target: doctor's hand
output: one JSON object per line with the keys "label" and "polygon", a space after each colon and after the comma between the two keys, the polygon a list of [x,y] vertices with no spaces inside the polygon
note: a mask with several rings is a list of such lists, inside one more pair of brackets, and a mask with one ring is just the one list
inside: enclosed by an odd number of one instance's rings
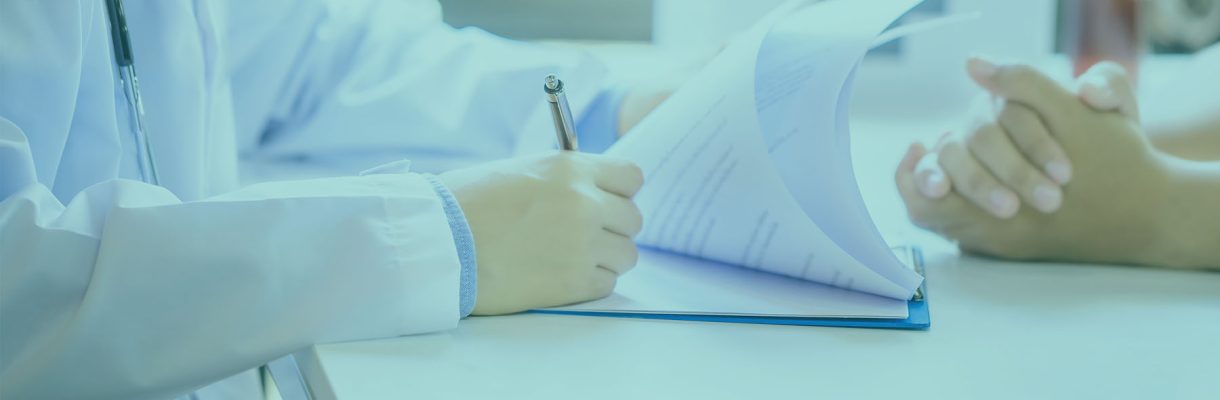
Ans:
{"label": "doctor's hand", "polygon": [[643,183],[643,176],[639,168],[631,162],[602,155],[562,152],[505,160],[444,173],[440,177],[459,202],[474,236],[478,268],[477,299],[473,314],[486,315],[514,313],[534,308],[557,306],[600,298],[612,293],[618,276],[633,268],[639,256],[633,238],[642,228],[642,215],[632,199]]}
{"label": "doctor's hand", "polygon": [[[1063,198],[1062,187],[1072,179],[1072,164],[1057,138],[1049,132],[1044,120],[1029,108],[1002,98],[1005,89],[989,73],[994,70],[994,64],[976,57],[968,62],[967,70],[973,80],[990,93],[978,101],[965,128],[942,135],[931,151],[920,160],[915,170],[916,186],[921,194],[931,199],[938,199],[954,191],[996,218],[1008,218],[1014,216],[1022,205],[1029,206],[1040,212],[1053,213],[1059,209]],[[1075,93],[1085,104],[1098,111],[1116,111],[1134,120],[1138,120],[1138,109],[1124,70],[1117,63],[1103,62],[1094,66],[1075,82]],[[1035,71],[1019,71],[1006,76],[1005,86],[1034,86],[1039,78]]]}
{"label": "doctor's hand", "polygon": [[[1079,100],[1076,95],[1028,65],[972,65],[973,73],[990,91],[1006,99],[997,124],[974,146],[990,150],[995,143],[1021,142],[1004,134],[1005,116],[1021,116],[1008,125],[1031,130],[1052,139],[1061,146],[1062,156],[1072,159],[1072,183],[1062,188],[1059,209],[1052,214],[1004,203],[1005,219],[995,217],[996,208],[979,208],[975,204],[994,202],[995,195],[978,196],[976,188],[1005,186],[1004,182],[1014,182],[1017,188],[1030,188],[1053,180],[1049,177],[1006,168],[1023,163],[986,164],[986,170],[996,175],[965,179],[954,178],[954,191],[931,199],[917,185],[918,164],[930,154],[920,144],[913,144],[896,172],[896,181],[913,223],[957,241],[961,249],[1006,258],[1021,259],[1152,264],[1174,257],[1164,254],[1165,213],[1175,195],[1170,163],[1165,156],[1154,150],[1133,114],[1097,111]],[[1122,104],[1134,104],[1129,83],[1120,71],[1109,75],[1114,92],[1123,96]],[[1020,162],[1023,156],[1010,148],[1008,153],[992,153]],[[969,160],[978,160],[965,155],[968,147],[948,151],[959,152]],[[935,150],[943,160],[948,154],[945,147]]]}

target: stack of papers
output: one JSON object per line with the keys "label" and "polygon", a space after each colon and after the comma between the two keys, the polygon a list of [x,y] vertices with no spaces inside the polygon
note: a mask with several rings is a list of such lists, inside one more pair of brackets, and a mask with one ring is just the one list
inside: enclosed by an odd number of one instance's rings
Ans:
{"label": "stack of papers", "polygon": [[[635,199],[646,217],[644,229],[637,239],[641,245],[659,250],[645,252],[637,269],[622,277],[616,294],[601,301],[549,310],[553,312],[666,316],[691,315],[738,317],[864,319],[906,321],[923,278],[881,238],[863,203],[852,168],[847,116],[853,73],[866,52],[881,41],[899,37],[906,30],[886,29],[920,0],[834,0],[811,3],[802,0],[783,5],[742,36],[607,152],[636,162],[645,171],[646,183]],[[924,323],[926,327],[926,306],[921,303]]]}

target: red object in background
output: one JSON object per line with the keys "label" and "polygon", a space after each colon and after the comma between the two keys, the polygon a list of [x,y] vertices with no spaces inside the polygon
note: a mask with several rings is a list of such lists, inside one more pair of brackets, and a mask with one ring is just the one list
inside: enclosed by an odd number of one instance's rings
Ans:
{"label": "red object in background", "polygon": [[1143,40],[1139,24],[1139,0],[1063,0],[1063,29],[1061,38],[1064,50],[1072,60],[1074,76],[1079,76],[1096,63],[1105,60],[1114,61],[1124,66],[1134,82],[1138,75],[1139,60],[1143,53]]}

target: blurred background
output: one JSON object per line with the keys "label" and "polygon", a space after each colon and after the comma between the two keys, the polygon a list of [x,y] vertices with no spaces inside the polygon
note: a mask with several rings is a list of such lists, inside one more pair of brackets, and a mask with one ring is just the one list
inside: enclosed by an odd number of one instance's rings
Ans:
{"label": "blurred background", "polygon": [[[1220,41],[1220,0],[926,0],[897,24],[909,23],[947,15],[979,13],[976,19],[907,37],[873,51],[862,67],[856,91],[859,97],[874,99],[893,98],[885,93],[937,93],[936,101],[922,103],[934,109],[923,109],[901,102],[870,101],[856,106],[899,116],[957,110],[977,94],[962,75],[962,61],[972,53],[1039,64],[1066,79],[1102,58],[1120,61],[1138,75],[1141,60],[1152,54],[1161,62],[1173,63],[1173,54],[1188,54]],[[727,41],[784,0],[441,0],[447,22],[455,26],[475,26],[507,37],[585,47],[606,60],[613,72],[629,79],[648,75],[651,71],[697,67]],[[1140,80],[1141,85],[1156,83],[1157,77]]]}
{"label": "blurred background", "polygon": [[[926,0],[896,24],[914,23],[944,16],[974,14],[976,18],[916,34],[875,49],[864,59],[857,73],[851,102],[851,133],[853,160],[866,202],[879,227],[893,243],[910,243],[913,236],[933,236],[909,227],[900,204],[891,184],[893,167],[910,141],[933,143],[942,133],[959,128],[963,114],[981,94],[964,74],[964,59],[973,54],[1031,63],[1065,82],[1093,63],[1104,59],[1117,60],[1137,75],[1143,114],[1173,115],[1173,108],[1200,94],[1194,84],[1177,79],[1188,66],[1190,54],[1220,41],[1220,0]],[[447,21],[454,26],[476,26],[504,36],[585,49],[602,60],[619,80],[648,79],[659,71],[692,71],[704,65],[728,40],[784,1],[780,0],[441,0]]]}
{"label": "blurred background", "polygon": [[[599,0],[442,0],[447,22],[456,26],[476,26],[506,36],[525,40],[548,39],[662,42],[715,39],[725,32],[743,28],[782,1],[776,0],[617,0],[612,2]],[[1000,11],[1016,8],[1030,11],[1017,14],[1004,14],[996,17],[1011,21],[1026,34],[1039,32],[1029,40],[1062,49],[1053,39],[1071,35],[1071,28],[1083,18],[1078,10],[1083,6],[1089,11],[1087,17],[1109,18],[1107,6],[1123,9],[1137,8],[1149,48],[1154,53],[1181,53],[1195,51],[1220,40],[1220,0],[1022,0],[926,0],[910,17],[917,18],[957,11],[989,9]]]}

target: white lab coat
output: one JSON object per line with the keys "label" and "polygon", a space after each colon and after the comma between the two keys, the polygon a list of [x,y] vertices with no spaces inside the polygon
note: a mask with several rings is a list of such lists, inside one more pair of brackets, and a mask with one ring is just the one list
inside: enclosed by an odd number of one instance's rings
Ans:
{"label": "white lab coat", "polygon": [[[459,321],[460,259],[436,181],[415,173],[390,173],[238,186],[239,159],[356,168],[409,157],[415,169],[434,171],[511,155],[543,114],[540,77],[554,69],[594,86],[598,69],[582,57],[498,39],[478,30],[454,30],[439,22],[439,6],[431,1],[192,1],[126,0],[126,8],[152,141],[164,188],[139,182],[128,109],[117,80],[104,0],[3,0],[0,13],[0,399],[167,398],[182,395],[314,343],[386,337],[450,329]],[[258,396],[248,372],[215,392],[226,396]]]}

